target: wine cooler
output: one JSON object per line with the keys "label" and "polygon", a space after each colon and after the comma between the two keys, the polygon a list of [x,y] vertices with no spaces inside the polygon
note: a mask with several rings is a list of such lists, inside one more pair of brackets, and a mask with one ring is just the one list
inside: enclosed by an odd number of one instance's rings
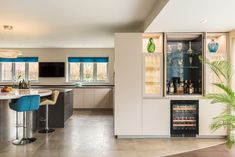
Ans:
{"label": "wine cooler", "polygon": [[198,119],[199,113],[198,115],[199,107],[198,103],[199,104],[198,100],[171,100],[171,136],[174,137],[196,137],[196,136],[198,133],[199,129],[198,125],[199,125]]}

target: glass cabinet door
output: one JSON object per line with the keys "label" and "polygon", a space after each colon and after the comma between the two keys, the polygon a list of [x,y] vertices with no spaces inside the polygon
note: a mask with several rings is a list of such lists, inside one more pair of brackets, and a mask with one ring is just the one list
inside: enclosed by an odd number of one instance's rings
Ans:
{"label": "glass cabinet door", "polygon": [[184,34],[184,33],[177,34],[166,34],[166,57],[165,61],[166,67],[166,95],[202,95],[202,64],[199,58],[199,56],[203,55],[203,49],[202,34],[192,33],[193,34],[188,33]]}
{"label": "glass cabinet door", "polygon": [[144,97],[161,97],[162,95],[162,74],[162,54],[144,54],[144,90]]}

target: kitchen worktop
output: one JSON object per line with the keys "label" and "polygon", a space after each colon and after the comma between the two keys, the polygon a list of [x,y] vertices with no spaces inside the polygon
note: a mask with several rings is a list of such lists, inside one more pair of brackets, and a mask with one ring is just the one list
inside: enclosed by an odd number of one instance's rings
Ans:
{"label": "kitchen worktop", "polygon": [[30,87],[35,88],[44,88],[53,89],[51,90],[56,89],[61,90],[61,92],[68,92],[65,90],[70,90],[80,88],[112,88],[115,86],[113,85],[84,85],[80,86],[70,85],[33,85]]}
{"label": "kitchen worktop", "polygon": [[13,99],[17,99],[23,96],[31,95],[35,95],[46,96],[51,95],[52,91],[48,89],[13,89],[12,91],[8,92],[0,92],[0,100]]}

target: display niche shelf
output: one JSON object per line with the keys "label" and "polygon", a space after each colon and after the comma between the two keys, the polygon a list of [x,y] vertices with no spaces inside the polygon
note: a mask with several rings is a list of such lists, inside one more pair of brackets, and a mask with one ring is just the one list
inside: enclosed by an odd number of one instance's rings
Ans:
{"label": "display niche shelf", "polygon": [[165,37],[165,46],[166,44],[165,51],[165,89],[165,95],[169,97],[174,96],[178,96],[182,95],[187,96],[202,96],[202,84],[203,80],[202,71],[202,64],[200,60],[199,61],[199,56],[203,56],[203,34],[199,33],[168,33]]}
{"label": "display niche shelf", "polygon": [[[206,40],[205,47],[206,51],[205,56],[208,60],[212,61],[221,60],[228,60],[228,54],[227,50],[228,44],[227,42],[228,38],[228,34],[226,33],[206,33]],[[210,78],[211,79],[205,78],[205,82],[206,94],[211,93],[217,93],[221,92],[220,89],[214,86],[213,83],[217,83],[221,81],[218,78],[208,66],[206,66],[205,69],[206,74],[210,74]]]}
{"label": "display niche shelf", "polygon": [[[160,34],[143,34],[143,82],[143,97],[148,98],[148,97],[152,98],[156,97],[162,97],[163,93],[162,90],[163,92],[163,35],[159,33]],[[151,39],[155,46],[155,50],[152,52],[148,52],[148,45]]]}

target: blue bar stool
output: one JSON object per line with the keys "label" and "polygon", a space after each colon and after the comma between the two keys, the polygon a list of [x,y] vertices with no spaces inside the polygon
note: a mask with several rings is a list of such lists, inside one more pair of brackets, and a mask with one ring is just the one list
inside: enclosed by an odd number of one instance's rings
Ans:
{"label": "blue bar stool", "polygon": [[[30,138],[26,137],[27,135],[27,131],[26,112],[37,110],[38,110],[40,103],[40,96],[38,95],[32,95],[28,96],[23,96],[19,98],[19,99],[14,102],[10,103],[10,108],[15,111],[16,111],[16,140],[13,141],[13,144],[18,145],[22,145],[34,142],[35,140],[36,142],[36,138]],[[23,138],[19,140],[18,137],[18,125],[19,127],[18,120],[18,112],[23,112]]]}

